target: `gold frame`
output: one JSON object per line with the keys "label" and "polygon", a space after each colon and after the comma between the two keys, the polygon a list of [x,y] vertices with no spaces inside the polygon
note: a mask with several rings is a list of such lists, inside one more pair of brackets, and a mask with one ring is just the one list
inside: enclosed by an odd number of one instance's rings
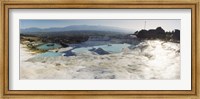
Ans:
{"label": "gold frame", "polygon": [[[161,1],[154,2],[150,1],[142,2],[133,1],[129,2],[125,2],[119,1],[115,2],[114,0],[106,2],[107,1],[101,1],[93,2],[88,0],[88,1],[81,2],[81,1],[76,2],[70,1],[50,2],[38,2],[34,1],[24,2],[2,1],[1,4],[2,14],[1,18],[2,22],[1,21],[2,30],[0,35],[0,39],[1,43],[0,46],[1,50],[1,54],[0,59],[2,59],[0,63],[1,72],[0,75],[1,75],[0,79],[2,80],[1,85],[2,87],[3,85],[2,91],[1,93],[2,97],[17,97],[22,96],[27,97],[36,95],[37,96],[69,96],[73,97],[78,95],[79,96],[84,96],[82,97],[89,96],[94,96],[98,95],[105,96],[122,96],[147,97],[156,97],[154,96],[163,97],[161,96],[169,97],[173,97],[173,96],[186,98],[187,97],[200,97],[197,95],[200,95],[198,91],[198,84],[197,86],[199,76],[197,75],[199,71],[199,67],[197,67],[199,63],[197,60],[199,56],[198,53],[199,48],[198,47],[199,34],[198,35],[199,17],[198,13],[199,9],[199,3],[198,1],[188,2],[182,2],[184,1],[178,2],[159,2]],[[173,90],[162,91],[158,90],[154,91],[144,91],[146,90],[140,91],[135,91],[137,90],[129,91],[75,91],[29,91],[18,91],[20,90],[13,91],[9,90],[8,71],[9,66],[8,57],[9,52],[7,51],[9,50],[8,46],[9,38],[8,39],[9,32],[8,28],[9,14],[9,9],[24,9],[26,8],[36,8],[34,9],[43,8],[109,8],[123,8],[127,9],[132,8],[154,8],[159,9],[174,8],[178,8],[182,9],[187,8],[192,10],[192,90],[179,90],[181,91],[176,90],[172,91]]]}

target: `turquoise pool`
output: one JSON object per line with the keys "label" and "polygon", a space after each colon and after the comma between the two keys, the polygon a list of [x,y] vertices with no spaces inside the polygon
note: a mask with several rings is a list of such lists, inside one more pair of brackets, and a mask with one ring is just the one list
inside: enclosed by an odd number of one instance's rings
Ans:
{"label": "turquoise pool", "polygon": [[47,50],[63,47],[59,44],[53,43],[45,43],[47,44],[43,44],[37,47],[37,49],[42,50]]}
{"label": "turquoise pool", "polygon": [[126,48],[130,46],[130,44],[111,44],[109,45],[104,45],[89,47],[82,47],[73,49],[72,52],[79,53],[84,53],[94,48],[99,49],[97,48],[102,48],[103,50],[108,52],[111,53],[120,53],[124,47],[125,48]]}
{"label": "turquoise pool", "polygon": [[40,54],[35,57],[51,57],[62,56],[63,53],[53,52],[47,52]]}
{"label": "turquoise pool", "polygon": [[[109,53],[120,53],[124,47],[125,48],[126,48],[132,45],[129,44],[111,44],[107,45],[103,45],[88,47],[82,47],[76,48],[72,50],[69,51],[75,54],[82,53],[86,53],[90,51],[92,51],[92,49],[96,49],[100,48]],[[54,52],[48,51],[50,52],[47,52],[40,54],[37,56],[35,57],[51,57],[62,56],[63,54],[67,54],[65,53]],[[42,46],[45,47],[45,45]],[[75,55],[70,55],[73,56]]]}

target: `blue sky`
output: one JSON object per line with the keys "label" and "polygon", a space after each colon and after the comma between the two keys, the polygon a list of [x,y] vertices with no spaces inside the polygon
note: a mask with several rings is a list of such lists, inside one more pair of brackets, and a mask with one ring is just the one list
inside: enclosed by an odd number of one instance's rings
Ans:
{"label": "blue sky", "polygon": [[[110,26],[124,28],[131,30],[135,30],[146,29],[154,29],[159,26],[161,26],[164,30],[169,31],[171,31],[175,29],[180,29],[181,27],[181,20],[177,19],[178,20],[173,19],[175,20],[168,19],[162,20],[148,20],[124,19],[78,19],[60,20],[48,20],[40,19],[42,20],[34,19],[21,19],[20,22],[20,29],[31,28],[31,27],[42,28],[59,27],[64,27],[72,25],[95,25]],[[146,20],[146,27],[144,26],[145,22]]]}

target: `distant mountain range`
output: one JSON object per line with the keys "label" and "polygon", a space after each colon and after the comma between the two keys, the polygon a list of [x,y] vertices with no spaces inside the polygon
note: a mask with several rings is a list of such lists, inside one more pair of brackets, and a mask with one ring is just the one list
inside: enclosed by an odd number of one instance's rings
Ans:
{"label": "distant mountain range", "polygon": [[116,27],[107,26],[103,26],[87,25],[72,25],[70,26],[63,27],[51,28],[47,28],[43,29],[39,28],[32,28],[20,29],[20,33],[23,34],[27,34],[31,33],[29,34],[40,32],[40,33],[43,32],[58,32],[73,31],[104,31],[123,33],[127,34],[130,33],[134,33],[134,30],[131,30],[133,31],[127,29]]}

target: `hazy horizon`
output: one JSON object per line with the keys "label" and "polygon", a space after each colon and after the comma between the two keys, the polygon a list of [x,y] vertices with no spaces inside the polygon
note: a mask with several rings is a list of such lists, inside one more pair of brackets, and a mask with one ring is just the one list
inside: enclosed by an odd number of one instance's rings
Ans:
{"label": "hazy horizon", "polygon": [[[106,26],[123,28],[129,30],[133,31],[137,30],[146,29],[154,29],[158,27],[162,27],[165,31],[171,31],[175,29],[179,29],[180,31],[181,25],[181,20],[177,19],[163,19],[165,20],[157,19],[148,19],[144,20],[134,19],[64,19],[60,20],[56,19],[48,20],[40,19],[21,19],[20,22],[20,29],[35,28],[45,29],[48,28],[61,28],[74,25],[80,25],[97,26]],[[146,22],[146,26],[145,24]]]}

